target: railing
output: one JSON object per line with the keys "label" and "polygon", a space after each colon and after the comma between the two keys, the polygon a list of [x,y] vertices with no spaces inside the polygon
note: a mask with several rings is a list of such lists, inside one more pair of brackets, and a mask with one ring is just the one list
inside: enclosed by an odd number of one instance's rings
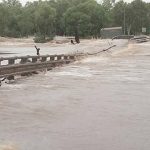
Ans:
{"label": "railing", "polygon": [[[76,61],[76,60],[89,55],[96,55],[101,53],[104,52],[108,51],[112,48],[116,46],[117,45],[113,45],[109,47],[109,48],[101,50],[97,52],[89,53],[79,53],[71,54],[65,55],[67,54],[55,55],[50,55],[32,56],[27,56],[5,57],[1,57],[0,60],[0,78],[4,78],[2,77],[8,78],[11,76],[13,76],[19,74],[30,73],[41,70],[45,69],[49,70],[53,68],[54,67],[64,64],[67,64],[71,62]],[[1,84],[1,80],[0,82]],[[4,62],[6,63],[3,63]]]}
{"label": "railing", "polygon": [[78,57],[82,55],[73,54],[69,55],[70,54],[66,55],[62,54],[63,55],[48,55],[34,56],[30,56],[8,57],[4,57],[0,58],[0,78],[4,77],[8,77],[8,76],[20,74],[37,71],[45,69],[49,69],[48,70],[56,66],[62,65],[63,64],[67,64],[76,60],[77,56]]}

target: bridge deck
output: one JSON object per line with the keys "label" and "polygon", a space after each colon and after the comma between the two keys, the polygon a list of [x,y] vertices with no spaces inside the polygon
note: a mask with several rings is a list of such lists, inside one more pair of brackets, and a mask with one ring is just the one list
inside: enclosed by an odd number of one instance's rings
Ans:
{"label": "bridge deck", "polygon": [[[77,56],[78,57],[80,56],[75,54],[69,55],[65,55],[61,54],[63,55],[51,55],[33,56],[28,56],[10,57],[0,58],[0,78],[4,77],[8,77],[9,76],[14,75],[31,72],[38,71],[46,69],[51,69],[56,66],[62,65],[63,64],[67,64],[76,60]],[[5,64],[2,64],[3,61],[5,61]],[[19,63],[17,62],[19,59]]]}

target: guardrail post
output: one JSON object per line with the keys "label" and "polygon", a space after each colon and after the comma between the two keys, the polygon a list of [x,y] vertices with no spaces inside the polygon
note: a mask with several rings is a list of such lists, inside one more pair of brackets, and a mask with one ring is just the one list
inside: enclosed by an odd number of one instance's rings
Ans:
{"label": "guardrail post", "polygon": [[55,60],[55,56],[50,56],[50,60],[54,61]]}
{"label": "guardrail post", "polygon": [[59,55],[57,56],[57,60],[61,60],[61,57],[63,56]]}
{"label": "guardrail post", "polygon": [[68,58],[69,57],[65,55],[64,58],[64,60],[67,60]]}
{"label": "guardrail post", "polygon": [[74,60],[75,58],[74,54],[73,56],[72,54],[69,58]]}
{"label": "guardrail post", "polygon": [[42,57],[42,60],[40,61],[45,62],[47,59],[47,57]]}
{"label": "guardrail post", "polygon": [[69,58],[70,60],[70,56],[68,55],[64,55],[64,60],[66,64],[69,64],[70,63]]}
{"label": "guardrail post", "polygon": [[[55,55],[51,55],[35,56],[22,56],[16,57],[18,56],[12,57],[10,57],[0,58],[0,77],[7,77],[9,80],[14,79],[14,75],[20,74],[21,75],[29,75],[39,70],[43,70],[44,68],[48,69],[52,69],[52,68],[57,66],[61,66],[61,65],[66,63],[67,64],[74,61],[76,59],[77,55],[74,56],[73,54],[69,55],[70,54],[61,54],[57,55],[53,54]],[[8,63],[6,66],[4,62],[4,66],[2,61],[7,61],[8,61]],[[17,64],[18,59],[20,62],[20,64]],[[17,60],[16,63],[15,65],[15,60]],[[39,58],[39,62],[38,60]],[[28,63],[29,62],[31,63]]]}
{"label": "guardrail post", "polygon": [[28,59],[28,57],[24,58],[21,58],[21,64],[27,63]]}
{"label": "guardrail post", "polygon": [[[8,59],[8,65],[11,65],[15,64],[15,59]],[[7,79],[10,80],[14,80],[15,76],[14,78],[14,75],[7,76]]]}
{"label": "guardrail post", "polygon": [[0,66],[1,64],[1,63],[3,60],[2,56],[0,59]]}
{"label": "guardrail post", "polygon": [[15,64],[15,59],[8,59],[8,65],[12,65]]}
{"label": "guardrail post", "polygon": [[32,63],[38,62],[37,61],[37,57],[33,58],[35,57],[32,58]]}

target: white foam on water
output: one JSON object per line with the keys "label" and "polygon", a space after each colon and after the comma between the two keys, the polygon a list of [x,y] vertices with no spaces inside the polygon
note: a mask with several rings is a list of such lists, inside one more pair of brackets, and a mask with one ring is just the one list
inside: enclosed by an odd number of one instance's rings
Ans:
{"label": "white foam on water", "polygon": [[52,72],[47,72],[47,76],[52,75],[53,77],[56,76],[68,76],[83,77],[91,77],[93,75],[91,70],[90,67],[85,67],[77,66],[73,65],[75,66],[69,66],[59,69],[61,70],[56,70]]}
{"label": "white foam on water", "polygon": [[94,63],[108,61],[109,59],[109,57],[104,57],[98,56],[100,57],[96,56],[94,57],[90,57],[86,58],[79,62],[86,63]]}
{"label": "white foam on water", "polygon": [[21,89],[25,87],[25,84],[21,84],[9,83],[2,83],[2,86],[7,88],[8,90],[8,88],[12,90],[16,90]]}
{"label": "white foam on water", "polygon": [[40,85],[40,87],[47,88],[53,88],[55,86],[51,85]]}
{"label": "white foam on water", "polygon": [[87,73],[81,73],[74,71],[69,71],[71,72],[67,71],[63,71],[56,74],[58,75],[67,76],[71,76],[84,77],[91,77],[92,75],[93,74]]}
{"label": "white foam on water", "polygon": [[136,82],[140,81],[138,82],[142,81],[142,78],[136,77],[126,77],[128,76],[124,77],[125,82],[126,81]]}

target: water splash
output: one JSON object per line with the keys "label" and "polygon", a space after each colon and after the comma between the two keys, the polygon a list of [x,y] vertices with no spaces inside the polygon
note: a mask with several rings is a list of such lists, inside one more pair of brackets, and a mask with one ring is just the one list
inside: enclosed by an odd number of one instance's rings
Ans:
{"label": "water splash", "polygon": [[109,60],[109,57],[95,56],[94,57],[90,57],[86,58],[81,61],[83,63],[94,63],[101,62],[105,62]]}
{"label": "water splash", "polygon": [[91,77],[92,75],[90,71],[89,72],[89,68],[83,67],[80,67],[76,68],[70,68],[70,70],[65,70],[57,73],[57,75],[68,76],[84,77]]}

